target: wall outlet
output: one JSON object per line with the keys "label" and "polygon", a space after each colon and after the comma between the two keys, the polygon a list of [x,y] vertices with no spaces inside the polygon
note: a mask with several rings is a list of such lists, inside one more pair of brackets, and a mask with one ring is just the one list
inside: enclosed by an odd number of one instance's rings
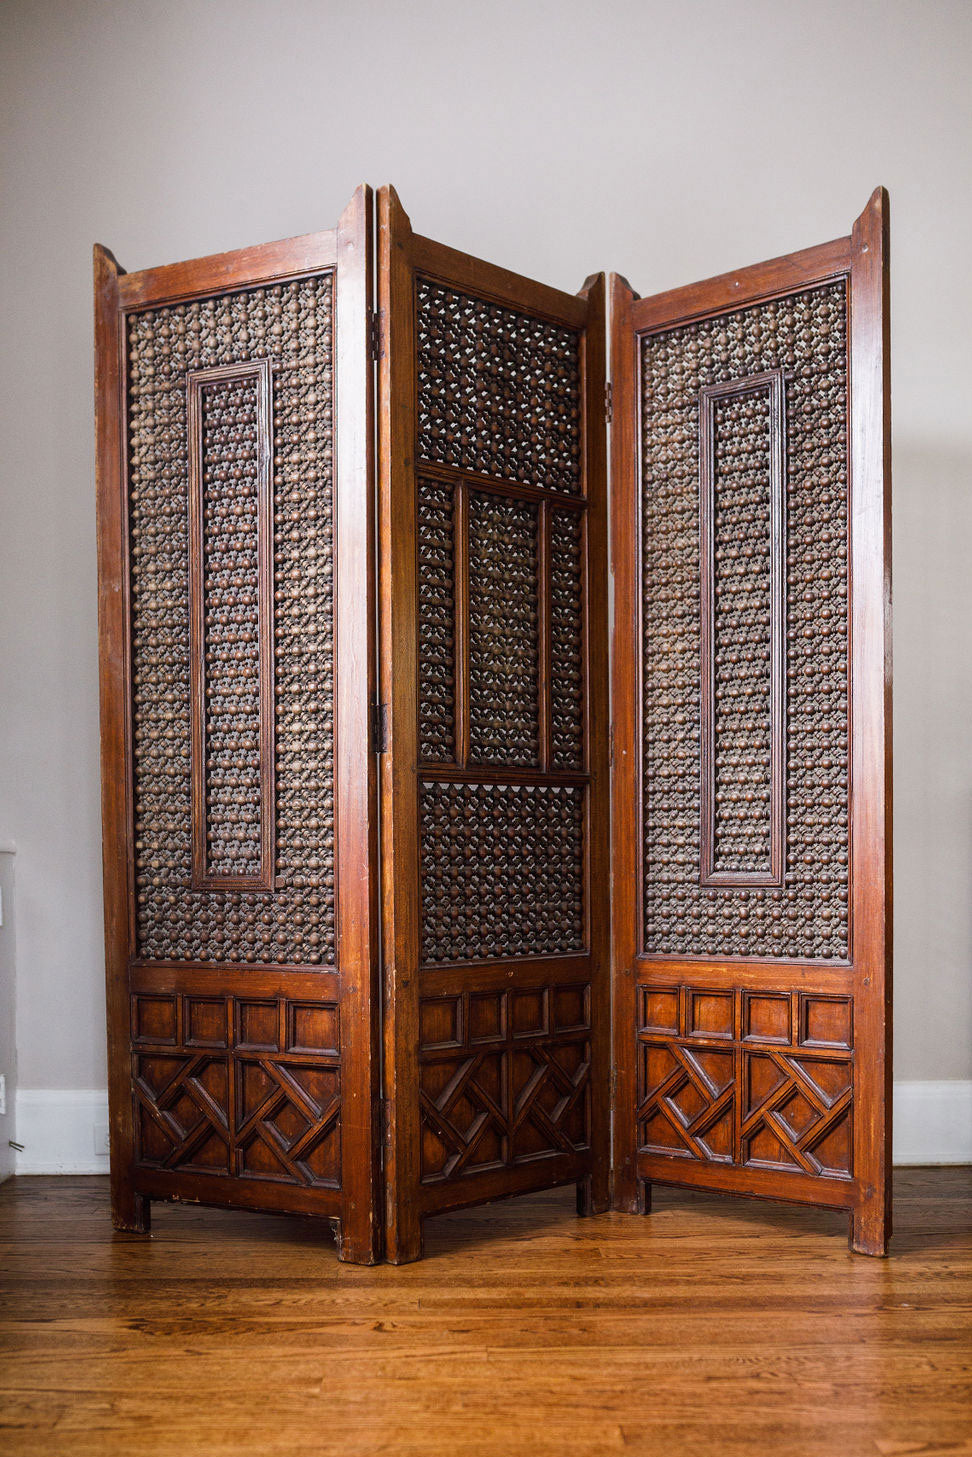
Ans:
{"label": "wall outlet", "polygon": [[96,1155],[108,1156],[109,1152],[108,1133],[108,1126],[107,1122],[96,1122],[94,1126],[94,1151]]}
{"label": "wall outlet", "polygon": [[0,1075],[0,1116],[6,1115],[6,1096],[5,1075]]}

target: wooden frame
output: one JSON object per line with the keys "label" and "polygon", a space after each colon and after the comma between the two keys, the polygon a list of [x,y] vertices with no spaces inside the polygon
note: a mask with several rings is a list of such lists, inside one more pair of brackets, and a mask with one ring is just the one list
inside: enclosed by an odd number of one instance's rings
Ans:
{"label": "wooden frame", "polygon": [[[151,1198],[171,1198],[318,1214],[335,1224],[340,1258],[369,1264],[380,1256],[378,1090],[379,1086],[377,973],[376,776],[370,741],[374,672],[374,544],[371,326],[372,200],[370,189],[359,188],[335,230],[127,275],[104,248],[95,248],[96,401],[104,860],[112,1209],[119,1229],[146,1230]],[[135,935],[128,513],[125,320],[131,312],[323,273],[334,276],[335,384],[341,403],[335,422],[336,469],[334,478],[335,842],[337,953],[335,968],[154,961],[138,956]],[[198,997],[215,1009],[225,1001],[227,1017],[241,992],[256,1005],[329,1005],[340,1007],[340,1058],[325,1057],[321,1065],[341,1064],[341,1187],[291,1187],[275,1181],[140,1165],[137,1161],[132,1082],[132,997],[173,998],[173,1006]],[[264,589],[269,578],[270,530],[262,532]],[[272,702],[269,673],[263,675],[264,708]],[[281,1048],[300,1041],[281,1027]],[[263,400],[270,409],[269,370]],[[265,831],[273,827],[265,806]]]}
{"label": "wooden frame", "polygon": [[[850,237],[642,301],[619,276],[612,281],[612,334],[615,413],[612,453],[615,600],[612,717],[614,737],[612,831],[615,1095],[614,1150],[615,1206],[634,1211],[648,1209],[652,1180],[847,1208],[852,1248],[864,1253],[884,1254],[890,1233],[891,840],[890,835],[890,469],[887,193],[876,190]],[[849,576],[851,850],[850,960],[845,963],[799,959],[683,957],[644,954],[641,923],[640,528],[639,475],[637,351],[644,335],[841,278],[847,280],[849,327]],[[639,988],[662,990],[684,984],[713,988],[777,991],[852,1005],[855,1110],[852,1178],[841,1179],[639,1153],[636,1138],[637,1073],[635,1049]]]}
{"label": "wooden frame", "polygon": [[[420,1256],[422,1219],[429,1214],[533,1188],[577,1181],[580,1205],[587,1210],[607,1205],[608,1056],[607,911],[606,510],[604,419],[604,279],[590,278],[578,298],[563,294],[415,235],[392,187],[379,192],[379,303],[382,323],[379,377],[380,497],[380,601],[382,698],[388,709],[387,751],[382,758],[382,855],[384,944],[387,1254],[396,1263]],[[416,359],[415,278],[428,278],[469,295],[584,331],[584,499],[468,470],[422,462],[421,475],[455,482],[456,574],[456,764],[420,764],[418,735]],[[443,1185],[422,1180],[418,1050],[420,999],[448,991],[462,996],[491,987],[538,988],[590,981],[592,989],[591,1149],[498,1168]],[[426,782],[587,785],[585,880],[589,951],[568,956],[465,961],[421,967],[418,788],[420,779]],[[546,604],[549,579],[549,512],[554,506],[586,515],[584,586],[588,685],[586,723],[587,762],[583,772],[555,772],[550,768],[549,625],[544,604],[540,610],[540,768],[534,769],[470,763],[468,599],[469,595],[468,532],[471,489],[537,503],[540,600]]]}

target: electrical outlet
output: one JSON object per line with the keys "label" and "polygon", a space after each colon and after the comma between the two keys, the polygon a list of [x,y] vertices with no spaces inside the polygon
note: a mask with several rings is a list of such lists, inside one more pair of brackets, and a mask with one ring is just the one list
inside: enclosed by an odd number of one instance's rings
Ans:
{"label": "electrical outlet", "polygon": [[0,1075],[0,1116],[6,1115],[6,1098],[5,1075]]}
{"label": "electrical outlet", "polygon": [[106,1122],[97,1122],[94,1126],[94,1151],[96,1155],[100,1155],[107,1156],[109,1153],[108,1134],[108,1126]]}

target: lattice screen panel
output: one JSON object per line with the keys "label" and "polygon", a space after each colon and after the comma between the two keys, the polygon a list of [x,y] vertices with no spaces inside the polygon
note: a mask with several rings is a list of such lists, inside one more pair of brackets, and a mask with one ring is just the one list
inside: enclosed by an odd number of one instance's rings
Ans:
{"label": "lattice screen panel", "polygon": [[[127,324],[137,938],[140,955],[157,958],[305,964],[333,964],[335,952],[334,887],[332,556],[332,288],[330,274],[132,314]],[[274,895],[248,890],[191,889],[190,554],[188,531],[187,373],[194,371],[269,359],[273,377],[272,419],[274,706],[275,765],[271,765],[276,801]],[[261,672],[251,593],[256,554],[252,535],[240,537],[241,516],[232,516],[233,541],[223,506],[209,500],[204,521],[204,569],[210,589],[207,629],[210,655],[218,649],[221,680],[246,686],[251,700]],[[254,715],[236,713],[238,737],[213,734],[222,791],[211,802],[226,829],[242,832],[253,812]],[[237,409],[221,414],[218,435],[207,435],[210,469],[226,474],[245,512],[247,482],[253,479],[252,413],[242,394]],[[253,826],[243,836],[249,857],[241,862],[220,841],[213,846],[218,866],[253,865]],[[217,603],[210,593],[221,582],[231,596]],[[219,704],[210,699],[210,725]]]}
{"label": "lattice screen panel", "polygon": [[[642,529],[644,853],[643,948],[652,954],[847,957],[848,904],[847,311],[845,285],[838,282],[729,314],[646,336],[642,341]],[[786,714],[784,882],[782,886],[700,887],[700,723],[704,712],[699,624],[704,604],[700,562],[700,392],[741,383],[771,371],[782,371],[785,393],[785,667],[779,712]],[[715,813],[717,866],[733,870],[764,866],[768,853],[768,744],[773,728],[770,706],[770,608],[764,582],[769,553],[769,427],[766,398],[757,391],[725,399],[716,413],[715,608]]]}

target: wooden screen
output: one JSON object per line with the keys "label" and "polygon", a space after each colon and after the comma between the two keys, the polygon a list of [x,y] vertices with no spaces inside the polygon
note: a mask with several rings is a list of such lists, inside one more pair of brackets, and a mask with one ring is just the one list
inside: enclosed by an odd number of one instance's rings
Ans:
{"label": "wooden screen", "polygon": [[97,386],[104,831],[114,1218],[120,1228],[146,1229],[150,1199],[171,1198],[318,1214],[336,1222],[341,1257],[370,1263],[379,1254],[376,1025],[375,774],[368,741],[373,663],[370,307],[372,207],[370,191],[360,188],[336,231],[126,276],[104,249],[96,249]]}
{"label": "wooden screen", "polygon": [[608,1198],[608,866],[603,279],[592,279],[577,298],[533,283],[415,235],[392,189],[379,195],[382,700],[386,708],[383,801],[387,1249],[395,1262],[418,1257],[426,1215],[529,1189],[577,1181],[581,1208],[605,1209]]}
{"label": "wooden screen", "polygon": [[615,637],[613,847],[615,998],[615,1195],[619,1208],[645,1208],[651,1180],[829,1205],[850,1211],[853,1248],[883,1254],[889,1233],[890,727],[886,625],[888,594],[887,196],[879,190],[848,239],[642,301],[619,279],[613,291]]}

